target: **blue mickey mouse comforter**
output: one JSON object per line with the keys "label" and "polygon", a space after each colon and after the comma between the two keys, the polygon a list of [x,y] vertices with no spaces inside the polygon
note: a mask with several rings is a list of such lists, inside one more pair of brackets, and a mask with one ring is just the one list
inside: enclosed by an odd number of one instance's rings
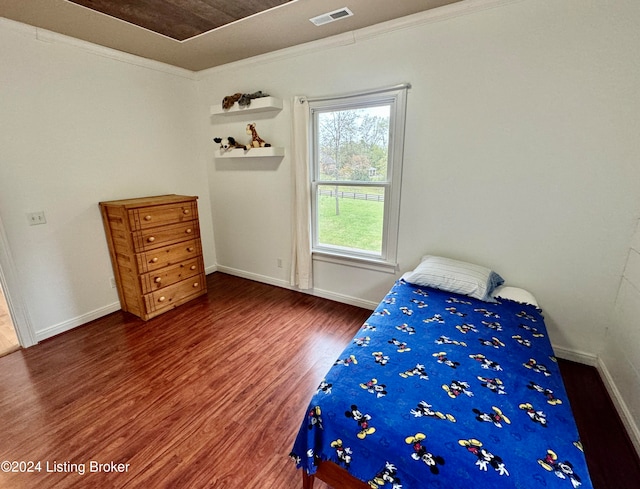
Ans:
{"label": "blue mickey mouse comforter", "polygon": [[298,467],[313,475],[319,461],[330,460],[374,488],[407,489],[436,488],[536,488],[587,489],[592,487],[576,426],[541,313],[535,306],[502,299],[496,304],[430,288],[416,286],[399,280],[365,323],[323,379],[310,403],[291,454]]}

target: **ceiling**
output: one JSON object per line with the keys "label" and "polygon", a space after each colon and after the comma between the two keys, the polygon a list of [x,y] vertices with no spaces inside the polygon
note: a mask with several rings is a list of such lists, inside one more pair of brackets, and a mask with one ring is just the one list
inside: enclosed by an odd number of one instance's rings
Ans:
{"label": "ceiling", "polygon": [[132,0],[68,0],[71,2],[167,36],[179,41],[183,41],[203,33],[284,4],[291,0],[244,0],[230,2],[226,0]]}
{"label": "ceiling", "polygon": [[[201,70],[354,30],[456,2],[462,0],[236,0],[232,1],[224,0],[1,0],[0,5],[0,16],[37,27],[121,51],[193,71]],[[355,15],[316,27],[309,19],[344,7],[350,9]]]}

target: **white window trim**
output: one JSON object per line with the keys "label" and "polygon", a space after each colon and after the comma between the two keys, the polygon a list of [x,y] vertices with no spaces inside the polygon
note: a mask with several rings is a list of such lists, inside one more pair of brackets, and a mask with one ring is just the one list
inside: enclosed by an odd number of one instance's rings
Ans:
{"label": "white window trim", "polygon": [[[311,138],[313,142],[310,146],[310,172],[312,220],[312,256],[314,261],[321,261],[391,273],[395,273],[398,269],[397,259],[401,185],[404,150],[404,139],[406,115],[407,95],[410,84],[403,84],[392,87],[331,97],[308,99],[311,116]],[[316,187],[327,182],[317,182],[317,172],[315,166],[315,122],[314,111],[330,108],[355,108],[376,105],[385,105],[390,103],[392,110],[389,131],[389,163],[391,167],[389,174],[390,179],[383,182],[356,182],[342,181],[329,183],[350,186],[367,186],[386,187],[385,193],[382,256],[370,256],[364,252],[349,251],[342,254],[338,249],[318,246],[316,234]]]}

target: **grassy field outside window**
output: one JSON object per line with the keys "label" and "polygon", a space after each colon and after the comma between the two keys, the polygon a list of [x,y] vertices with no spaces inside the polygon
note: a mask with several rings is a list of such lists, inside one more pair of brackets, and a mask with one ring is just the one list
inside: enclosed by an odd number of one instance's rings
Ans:
{"label": "grassy field outside window", "polygon": [[407,84],[355,94],[310,100],[310,142],[311,226],[312,252],[316,259],[386,271],[396,269],[401,176]]}
{"label": "grassy field outside window", "polygon": [[[338,197],[339,213],[336,213],[336,197],[322,192],[318,197],[318,242],[324,245],[352,248],[379,254],[382,249],[382,235],[384,215],[383,189],[364,189],[357,187],[339,187],[339,191],[344,193],[345,197]],[[349,196],[354,194],[359,195],[358,199]],[[362,194],[366,194],[368,197],[362,198]],[[336,187],[330,187],[334,192]]]}

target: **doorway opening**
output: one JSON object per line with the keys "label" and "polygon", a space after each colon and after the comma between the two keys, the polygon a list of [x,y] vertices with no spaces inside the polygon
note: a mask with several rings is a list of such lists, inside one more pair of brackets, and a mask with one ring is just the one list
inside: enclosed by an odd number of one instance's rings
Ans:
{"label": "doorway opening", "polygon": [[2,356],[20,349],[20,344],[16,333],[15,328],[3,290],[0,284],[0,356]]}

